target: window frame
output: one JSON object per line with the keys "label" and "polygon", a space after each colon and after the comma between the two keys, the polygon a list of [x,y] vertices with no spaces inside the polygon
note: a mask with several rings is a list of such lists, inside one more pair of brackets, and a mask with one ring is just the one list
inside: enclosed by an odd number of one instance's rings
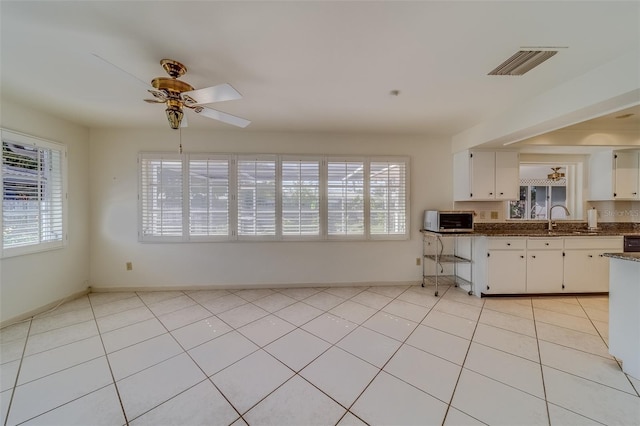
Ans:
{"label": "window frame", "polygon": [[228,185],[227,189],[228,199],[227,209],[228,225],[228,231],[226,235],[191,235],[191,223],[190,219],[191,211],[189,202],[184,208],[188,209],[183,213],[186,217],[188,228],[184,228],[188,231],[184,236],[186,241],[195,242],[227,241],[235,238],[235,233],[234,225],[237,219],[237,210],[236,195],[233,191],[236,184],[235,160],[232,155],[226,154],[210,154],[195,153],[187,155],[186,166],[186,171],[188,178],[186,184],[187,195],[191,200],[191,175],[192,161],[207,161],[211,160],[216,161],[227,161],[227,179]]}
{"label": "window frame", "polygon": [[[369,156],[294,154],[208,153],[193,153],[139,152],[138,186],[139,218],[138,238],[140,242],[217,242],[240,241],[359,241],[409,240],[410,234],[410,156]],[[183,187],[182,210],[183,230],[181,237],[168,237],[143,234],[143,201],[142,160],[158,158],[182,159]],[[229,230],[228,235],[190,235],[189,215],[190,211],[190,166],[191,160],[206,159],[228,159],[229,187],[229,202],[228,206]],[[275,161],[275,233],[271,235],[240,235],[239,219],[240,215],[240,165],[240,161]],[[319,226],[317,234],[284,234],[283,229],[283,201],[283,165],[287,162],[318,162],[318,200],[319,204],[318,213]],[[363,233],[351,235],[329,234],[329,186],[328,166],[330,162],[344,162],[363,162]],[[404,164],[404,188],[405,232],[396,234],[390,233],[372,233],[370,227],[371,222],[370,213],[371,196],[370,191],[370,166],[371,162],[399,162]]]}
{"label": "window frame", "polygon": [[280,208],[279,214],[280,219],[279,222],[281,226],[284,219],[283,212],[284,208],[283,189],[283,179],[282,164],[285,162],[318,162],[318,201],[319,205],[318,210],[318,217],[319,223],[318,230],[318,234],[307,234],[295,235],[289,234],[285,235],[283,231],[280,232],[280,236],[283,241],[317,241],[325,239],[326,229],[326,221],[322,219],[327,215],[322,211],[326,203],[326,178],[323,177],[326,173],[324,165],[324,156],[312,155],[281,155],[279,159],[280,171],[280,183],[278,191],[281,200],[278,204]]}
{"label": "window frame", "polygon": [[[566,193],[565,205],[572,214],[566,220],[583,220],[584,213],[582,206],[584,200],[580,189],[582,186],[582,168],[581,163],[573,161],[543,161],[520,161],[519,167],[526,166],[539,166],[544,168],[561,167],[565,169],[565,181],[564,185],[555,184],[551,183],[536,185],[523,182],[522,176],[519,182],[519,187],[527,187],[527,196],[530,202],[530,190],[532,186],[545,186],[549,187],[564,186]],[[537,219],[525,217],[521,218],[511,218],[511,209],[512,203],[521,200],[514,200],[505,203],[505,219],[511,221],[540,221],[549,219]],[[548,199],[549,205],[547,209],[547,214],[552,204],[552,200]],[[525,211],[527,217],[531,211]],[[519,188],[518,194],[521,193]]]}
{"label": "window frame", "polygon": [[[41,220],[38,226],[39,242],[15,247],[5,247],[4,234],[4,186],[5,176],[3,172],[0,172],[0,191],[3,195],[2,203],[0,203],[0,228],[3,229],[3,237],[0,243],[0,258],[6,258],[66,248],[68,241],[68,189],[67,182],[68,178],[67,151],[67,146],[64,144],[20,133],[2,128],[0,128],[0,140],[11,144],[27,146],[38,149],[54,151],[58,152],[60,157],[59,173],[60,179],[60,196],[58,199],[61,204],[60,210],[61,218],[60,238],[52,241],[42,241],[43,226]],[[0,158],[4,159],[4,155],[0,154]],[[0,163],[4,163],[3,159]]]}
{"label": "window frame", "polygon": [[[410,184],[409,180],[410,172],[409,168],[410,166],[408,157],[396,156],[398,157],[371,157],[368,162],[369,174],[368,180],[369,184],[368,195],[369,199],[367,203],[369,210],[368,217],[369,215],[369,238],[373,240],[404,240],[409,232],[410,222],[409,214],[410,210]],[[373,233],[371,230],[371,213],[372,215],[371,208],[371,163],[404,163],[404,209],[405,225],[404,233]]]}

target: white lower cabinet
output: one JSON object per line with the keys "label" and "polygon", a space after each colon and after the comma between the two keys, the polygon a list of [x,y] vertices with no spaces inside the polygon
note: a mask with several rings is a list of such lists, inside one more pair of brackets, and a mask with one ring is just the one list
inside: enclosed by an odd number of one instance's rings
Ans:
{"label": "white lower cabinet", "polygon": [[620,237],[614,238],[605,238],[607,237],[593,238],[588,237],[586,238],[573,238],[565,240],[564,273],[564,283],[563,292],[568,293],[591,292],[609,292],[609,259],[603,256],[603,253],[612,252],[622,252],[622,241]]}
{"label": "white lower cabinet", "polygon": [[601,254],[609,252],[622,252],[623,237],[554,237],[550,238],[528,237],[507,238],[503,237],[486,237],[486,265],[480,265],[481,270],[486,270],[485,281],[480,283],[480,292],[486,294],[507,294],[578,293],[607,292],[609,285],[609,260]]}
{"label": "white lower cabinet", "polygon": [[487,294],[517,294],[526,292],[526,267],[525,250],[493,250],[489,252],[488,263],[488,277],[486,289]]}
{"label": "white lower cabinet", "polygon": [[563,238],[531,238],[527,240],[527,293],[557,293],[562,292],[563,276]]}
{"label": "white lower cabinet", "polygon": [[517,294],[526,292],[526,238],[488,238],[487,247],[487,280],[485,286],[485,292],[488,294]]}

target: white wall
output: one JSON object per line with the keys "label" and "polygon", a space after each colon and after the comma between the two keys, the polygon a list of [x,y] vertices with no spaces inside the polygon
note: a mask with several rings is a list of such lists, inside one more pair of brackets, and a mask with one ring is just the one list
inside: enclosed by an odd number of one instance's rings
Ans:
{"label": "white wall", "polygon": [[0,260],[0,323],[19,316],[87,289],[89,274],[89,171],[88,167],[89,151],[89,130],[32,109],[24,107],[3,98],[0,125],[4,128],[65,144],[68,151],[68,231],[69,239],[67,248],[8,258]]}
{"label": "white wall", "polygon": [[[295,134],[253,133],[249,131],[209,132],[186,128],[183,132],[184,150],[188,152],[230,152],[367,155],[408,155],[411,159],[411,239],[407,241],[367,242],[254,242],[143,244],[137,240],[137,154],[141,151],[177,151],[179,133],[168,128],[164,131],[92,129],[90,139],[91,201],[91,285],[98,288],[134,287],[230,286],[285,284],[416,282],[421,281],[421,267],[416,266],[416,258],[421,256],[420,228],[423,210],[427,208],[450,208],[452,191],[451,146],[447,139],[390,135],[369,135],[351,136],[324,134]],[[127,271],[124,264],[128,261],[133,262],[133,271]]]}

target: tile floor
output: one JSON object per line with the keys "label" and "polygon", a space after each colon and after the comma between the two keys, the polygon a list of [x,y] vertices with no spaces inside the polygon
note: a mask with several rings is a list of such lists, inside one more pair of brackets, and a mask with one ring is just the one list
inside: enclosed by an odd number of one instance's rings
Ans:
{"label": "tile floor", "polygon": [[472,425],[479,424],[538,425],[640,424],[640,381],[626,376],[607,350],[607,297],[517,298],[475,298],[454,287],[440,288],[441,298],[433,297],[433,288],[394,287],[309,288],[150,292],[94,293],[62,305],[57,310],[0,330],[0,414],[4,425],[255,425]]}

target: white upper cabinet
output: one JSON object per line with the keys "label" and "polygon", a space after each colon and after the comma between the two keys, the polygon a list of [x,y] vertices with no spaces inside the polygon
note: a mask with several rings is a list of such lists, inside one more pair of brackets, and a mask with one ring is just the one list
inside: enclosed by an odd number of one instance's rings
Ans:
{"label": "white upper cabinet", "polygon": [[453,166],[454,172],[454,201],[460,201],[515,200],[519,198],[519,153],[514,151],[471,151],[467,150],[454,154],[454,162]]}
{"label": "white upper cabinet", "polygon": [[640,199],[639,191],[640,185],[640,151],[634,150],[606,150],[591,154],[589,165],[589,182],[590,194],[589,199],[594,200],[636,200]]}

